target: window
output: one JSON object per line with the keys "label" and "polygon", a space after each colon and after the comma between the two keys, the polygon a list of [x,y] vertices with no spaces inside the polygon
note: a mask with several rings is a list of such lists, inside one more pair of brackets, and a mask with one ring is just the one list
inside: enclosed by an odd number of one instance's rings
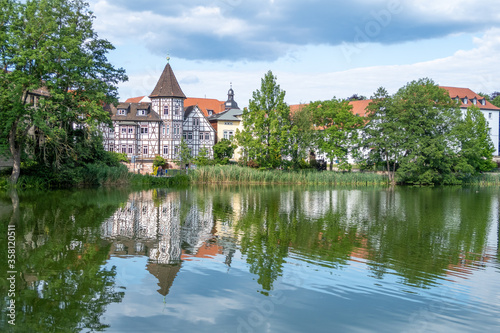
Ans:
{"label": "window", "polygon": [[193,126],[198,126],[199,124],[199,119],[197,118],[193,118]]}
{"label": "window", "polygon": [[109,146],[109,151],[112,151],[110,152],[114,151],[114,147],[113,143],[110,143]]}
{"label": "window", "polygon": [[462,104],[468,104],[468,99],[466,96],[464,99],[464,103]]}
{"label": "window", "polygon": [[213,110],[211,110],[207,109],[207,111],[209,116],[213,115]]}
{"label": "window", "polygon": [[110,127],[109,130],[110,133],[113,133],[114,132],[114,128]]}
{"label": "window", "polygon": [[167,125],[166,128],[166,134],[169,135],[169,125]]}
{"label": "window", "polygon": [[486,105],[486,99],[483,98],[481,102],[482,105]]}
{"label": "window", "polygon": [[164,155],[168,155],[168,146],[163,146],[163,153]]}
{"label": "window", "polygon": [[224,125],[233,125],[233,123],[231,122],[225,122]]}
{"label": "window", "polygon": [[492,119],[492,115],[491,111],[488,115],[488,118],[491,119]]}
{"label": "window", "polygon": [[128,154],[133,154],[133,147],[134,146],[130,145],[128,147]]}
{"label": "window", "polygon": [[127,127],[125,126],[121,126],[121,132],[123,133],[127,133]]}
{"label": "window", "polygon": [[148,129],[147,125],[141,125],[141,134],[146,134],[148,133]]}
{"label": "window", "polygon": [[162,125],[162,132],[164,136],[165,134],[165,125]]}
{"label": "window", "polygon": [[137,110],[137,115],[140,116],[145,116],[146,114],[146,110]]}
{"label": "window", "polygon": [[121,153],[126,153],[126,145],[122,145],[121,148]]}
{"label": "window", "polygon": [[133,133],[134,131],[134,129],[131,125],[128,129],[128,133]]}
{"label": "window", "polygon": [[149,146],[145,145],[143,147],[143,154],[146,155],[148,154],[148,147]]}
{"label": "window", "polygon": [[177,155],[178,153],[178,146],[175,146],[174,149],[174,155]]}
{"label": "window", "polygon": [[207,140],[207,142],[210,138],[210,134],[211,133],[207,132],[205,134],[205,140]]}
{"label": "window", "polygon": [[234,131],[226,131],[226,129],[223,133],[223,138],[226,139],[231,140],[231,137],[232,139],[234,133],[232,132]]}
{"label": "window", "polygon": [[118,109],[117,114],[120,115],[126,115],[126,110],[124,109]]}
{"label": "window", "polygon": [[204,139],[204,137],[203,132],[200,132],[199,137],[199,139],[200,141]]}
{"label": "window", "polygon": [[169,110],[168,105],[165,105],[164,108],[164,112],[163,113],[164,115],[168,115],[168,108]]}
{"label": "window", "polygon": [[186,140],[186,132],[184,132],[183,135],[184,140]]}
{"label": "window", "polygon": [[477,102],[477,99],[474,97],[472,101],[475,106]]}
{"label": "window", "polygon": [[187,138],[188,140],[192,140],[193,138],[192,132],[188,132],[187,134]]}

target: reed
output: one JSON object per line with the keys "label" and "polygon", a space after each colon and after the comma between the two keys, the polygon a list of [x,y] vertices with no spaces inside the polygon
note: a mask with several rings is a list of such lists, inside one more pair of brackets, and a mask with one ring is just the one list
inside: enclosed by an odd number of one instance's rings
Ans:
{"label": "reed", "polygon": [[292,171],[270,170],[262,170],[236,166],[232,165],[228,166],[205,166],[199,167],[195,170],[190,170],[188,176],[191,181],[197,183],[236,183],[241,184],[245,183],[252,184],[291,184],[338,185],[363,186],[384,185],[388,184],[387,177],[372,173],[351,172],[343,173],[339,172],[308,170]]}

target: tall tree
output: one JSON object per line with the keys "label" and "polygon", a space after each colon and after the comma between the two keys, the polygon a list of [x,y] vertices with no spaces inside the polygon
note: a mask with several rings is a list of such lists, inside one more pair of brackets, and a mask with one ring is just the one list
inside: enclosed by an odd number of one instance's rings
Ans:
{"label": "tall tree", "polygon": [[489,132],[488,124],[483,114],[477,106],[470,106],[465,113],[456,129],[458,137],[460,141],[460,162],[455,169],[466,176],[476,174],[480,172],[489,171],[496,167],[496,163],[494,163],[492,159],[495,149],[490,137]]}
{"label": "tall tree", "polygon": [[88,133],[95,128],[98,122],[109,122],[109,115],[102,107],[104,103],[116,102],[117,92],[116,84],[127,79],[123,69],[115,69],[106,58],[107,53],[114,48],[107,40],[99,39],[92,26],[94,18],[87,5],[83,0],[31,0],[25,1],[1,0],[1,15],[4,20],[0,30],[3,37],[0,42],[0,58],[2,70],[0,72],[0,122],[1,132],[0,139],[7,140],[10,153],[14,161],[13,171],[10,179],[10,183],[16,183],[20,173],[21,156],[29,142],[28,133],[36,135],[36,144],[56,150],[54,166],[57,166],[63,156],[75,158],[74,139],[75,128]]}
{"label": "tall tree", "polygon": [[258,161],[260,166],[267,167],[278,167],[284,164],[284,157],[289,155],[290,150],[288,141],[290,130],[290,112],[289,107],[284,101],[285,93],[276,82],[277,78],[273,74],[270,70],[261,81],[261,89],[253,92],[253,98],[250,100],[248,109],[244,109],[243,114],[243,132],[237,131],[236,138],[239,144],[243,149],[244,158]]}
{"label": "tall tree", "polygon": [[313,113],[310,107],[302,107],[291,114],[291,128],[289,137],[290,149],[290,155],[293,168],[299,168],[301,161],[306,159],[311,149],[313,148],[316,134],[313,128]]}
{"label": "tall tree", "polygon": [[339,169],[350,169],[351,165],[348,161],[348,156],[352,151],[352,147],[356,146],[358,135],[357,131],[362,127],[365,120],[352,112],[352,107],[347,100],[338,100],[334,98],[331,100],[311,102],[308,106],[314,113],[314,119],[315,125],[319,127],[320,131],[317,136],[317,145],[319,150],[327,155],[327,157],[330,161],[330,169],[331,171],[334,160],[338,160]]}
{"label": "tall tree", "polygon": [[409,83],[403,87],[393,96],[393,104],[397,117],[398,129],[403,134],[401,144],[404,154],[401,159],[397,173],[402,182],[422,184],[449,184],[457,181],[453,173],[453,166],[457,163],[456,158],[458,139],[454,130],[462,116],[457,103],[451,99],[447,91],[441,88],[430,79],[424,78]]}
{"label": "tall tree", "polygon": [[394,185],[396,168],[405,153],[403,146],[405,133],[399,129],[404,125],[399,123],[398,111],[394,106],[392,98],[387,92],[385,88],[379,87],[372,98],[373,100],[368,106],[368,121],[363,133],[363,149],[368,152],[367,157],[368,164],[374,164],[384,161],[390,183]]}

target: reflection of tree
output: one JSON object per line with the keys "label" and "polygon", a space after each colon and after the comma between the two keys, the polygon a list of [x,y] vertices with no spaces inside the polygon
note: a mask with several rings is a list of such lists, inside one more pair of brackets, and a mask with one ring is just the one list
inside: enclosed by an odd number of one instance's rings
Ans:
{"label": "reflection of tree", "polygon": [[[369,207],[384,207],[375,211],[370,220],[368,238],[369,264],[375,276],[382,277],[389,268],[399,273],[404,279],[405,283],[422,287],[431,284],[436,277],[448,273],[451,266],[459,268],[466,262],[473,260],[481,260],[481,255],[485,252],[486,237],[491,209],[490,200],[480,194],[472,193],[464,190],[442,189],[401,189],[395,193],[388,193],[387,197],[381,196],[368,203]],[[397,201],[389,197],[395,195],[399,196]]]}
{"label": "reflection of tree", "polygon": [[381,278],[390,271],[402,277],[402,283],[423,287],[431,284],[440,276],[459,270],[469,270],[468,265],[483,259],[491,209],[489,193],[455,189],[412,188],[368,190],[313,190],[278,188],[261,188],[243,192],[244,203],[240,212],[241,218],[233,223],[239,235],[242,253],[246,255],[251,271],[259,276],[258,281],[265,291],[271,290],[276,279],[281,274],[283,262],[289,251],[299,252],[305,260],[313,260],[315,264],[333,267],[358,259],[366,262],[375,277]]}
{"label": "reflection of tree", "polygon": [[[100,241],[99,229],[102,221],[113,213],[121,202],[126,201],[126,193],[116,191],[89,190],[77,192],[59,191],[43,193],[19,194],[19,217],[16,227],[16,269],[19,273],[16,283],[16,323],[15,330],[21,332],[77,332],[83,329],[102,330],[107,326],[101,323],[101,317],[109,303],[120,301],[124,294],[114,290],[115,269],[108,270],[102,268],[109,251],[109,245]],[[5,298],[1,298],[1,306],[5,309]],[[4,219],[1,223],[3,229],[6,223]]]}

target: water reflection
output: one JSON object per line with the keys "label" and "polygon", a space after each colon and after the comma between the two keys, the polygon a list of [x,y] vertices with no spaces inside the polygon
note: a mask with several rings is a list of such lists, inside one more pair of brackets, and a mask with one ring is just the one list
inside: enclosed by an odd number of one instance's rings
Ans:
{"label": "water reflection", "polygon": [[[178,295],[171,295],[176,285],[184,285],[183,279],[193,279],[187,272],[203,267],[226,272],[226,282],[236,286],[235,279],[240,279],[242,266],[255,280],[258,288],[250,282],[231,292],[241,295],[248,295],[257,289],[260,298],[276,299],[276,290],[305,290],[341,297],[351,292],[377,294],[402,299],[430,290],[429,298],[444,296],[432,289],[450,282],[458,286],[478,272],[484,271],[494,262],[498,265],[498,196],[495,189],[472,190],[451,188],[345,189],[277,187],[201,187],[186,189],[159,189],[135,192],[94,190],[26,195],[4,195],[0,205],[0,218],[4,233],[8,223],[15,224],[19,256],[16,269],[22,273],[18,289],[19,319],[27,330],[48,331],[62,329],[69,332],[85,329],[106,330],[109,324],[101,318],[111,304],[121,302],[132,284],[143,283],[136,280],[139,272],[117,272],[116,268],[105,263],[117,263],[113,259],[144,258],[143,271],[157,282],[155,294],[174,301]],[[199,287],[199,297],[206,297],[207,271],[193,282]],[[482,314],[496,313],[488,304]],[[244,298],[234,300],[245,308]],[[459,308],[460,304],[454,300],[449,302]],[[2,320],[0,328],[7,326]],[[233,273],[234,265],[239,271]]]}

